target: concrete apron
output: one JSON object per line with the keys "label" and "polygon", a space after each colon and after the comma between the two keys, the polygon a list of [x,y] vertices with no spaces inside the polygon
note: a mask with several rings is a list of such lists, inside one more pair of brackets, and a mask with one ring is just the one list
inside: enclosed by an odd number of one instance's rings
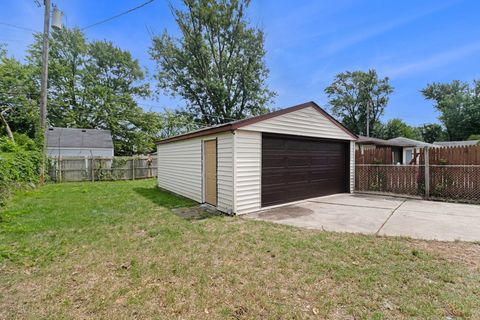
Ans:
{"label": "concrete apron", "polygon": [[305,228],[339,232],[346,232],[392,236],[403,236],[418,239],[448,241],[462,240],[467,241],[480,241],[480,206],[464,204],[458,204],[372,195],[356,194],[340,194],[310,199],[292,204],[264,210],[245,216],[257,220],[263,220]]}

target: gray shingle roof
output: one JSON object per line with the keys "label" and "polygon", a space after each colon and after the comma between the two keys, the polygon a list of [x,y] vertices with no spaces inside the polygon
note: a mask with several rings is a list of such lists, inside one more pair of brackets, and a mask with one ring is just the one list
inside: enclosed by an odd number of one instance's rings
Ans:
{"label": "gray shingle roof", "polygon": [[391,139],[390,139],[387,141],[392,142],[399,143],[403,144],[407,146],[424,147],[439,147],[436,145],[432,144],[421,141],[411,139],[403,137],[399,137]]}
{"label": "gray shingle roof", "polygon": [[46,133],[47,147],[53,147],[60,148],[58,147],[81,148],[113,148],[113,142],[110,130],[83,129],[73,128],[63,128],[55,127],[53,128],[49,128]]}
{"label": "gray shingle roof", "polygon": [[390,140],[386,140],[372,137],[360,136],[358,136],[357,144],[374,144],[372,145],[391,147],[391,146],[398,147],[408,147],[415,146],[415,144],[402,142],[398,142]]}
{"label": "gray shingle roof", "polygon": [[476,145],[480,144],[480,140],[471,140],[467,141],[456,141],[438,142],[434,142],[435,145],[444,146],[469,146]]}

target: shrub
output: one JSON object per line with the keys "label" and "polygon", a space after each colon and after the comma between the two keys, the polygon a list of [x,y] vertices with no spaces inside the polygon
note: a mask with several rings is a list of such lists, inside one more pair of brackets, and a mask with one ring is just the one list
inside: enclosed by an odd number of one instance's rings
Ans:
{"label": "shrub", "polygon": [[4,205],[6,201],[14,190],[30,185],[33,186],[39,182],[39,171],[42,159],[42,154],[38,151],[25,150],[24,148],[31,148],[36,149],[35,144],[31,144],[29,139],[23,141],[24,145],[15,144],[8,139],[0,138],[0,150],[3,152],[0,156],[0,206]]}
{"label": "shrub", "polygon": [[13,134],[15,141],[15,143],[22,149],[28,151],[34,151],[39,149],[35,141],[28,137],[27,135],[19,133],[15,133]]}
{"label": "shrub", "polygon": [[18,145],[9,139],[8,137],[4,136],[5,137],[0,137],[0,151],[3,152],[16,152],[22,150],[22,148]]}
{"label": "shrub", "polygon": [[474,135],[470,135],[467,140],[480,140],[480,134],[472,134]]}

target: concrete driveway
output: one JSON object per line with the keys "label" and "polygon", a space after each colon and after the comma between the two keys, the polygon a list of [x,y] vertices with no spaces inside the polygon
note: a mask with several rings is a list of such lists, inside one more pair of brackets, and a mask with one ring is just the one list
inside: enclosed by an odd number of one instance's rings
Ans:
{"label": "concrete driveway", "polygon": [[480,241],[480,206],[474,205],[438,202],[373,195],[355,194],[340,194],[310,199],[293,204],[265,210],[247,215],[247,218],[268,221],[306,228],[340,232],[347,232],[393,236],[405,236],[419,239],[449,241],[459,240],[468,241]]}

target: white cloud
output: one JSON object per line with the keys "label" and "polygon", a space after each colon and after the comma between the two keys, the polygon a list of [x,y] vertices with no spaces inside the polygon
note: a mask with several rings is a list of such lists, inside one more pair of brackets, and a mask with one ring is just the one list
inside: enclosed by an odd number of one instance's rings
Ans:
{"label": "white cloud", "polygon": [[418,19],[429,15],[442,10],[452,5],[458,1],[451,1],[433,8],[428,9],[409,16],[396,19],[390,21],[377,26],[368,28],[357,33],[349,37],[336,41],[327,48],[327,54],[332,54],[344,49],[352,46],[389,31]]}
{"label": "white cloud", "polygon": [[450,50],[435,54],[429,57],[402,65],[394,67],[386,68],[382,72],[392,78],[402,77],[421,72],[427,71],[432,69],[437,68],[459,59],[480,51],[480,43],[474,43],[470,44]]}

